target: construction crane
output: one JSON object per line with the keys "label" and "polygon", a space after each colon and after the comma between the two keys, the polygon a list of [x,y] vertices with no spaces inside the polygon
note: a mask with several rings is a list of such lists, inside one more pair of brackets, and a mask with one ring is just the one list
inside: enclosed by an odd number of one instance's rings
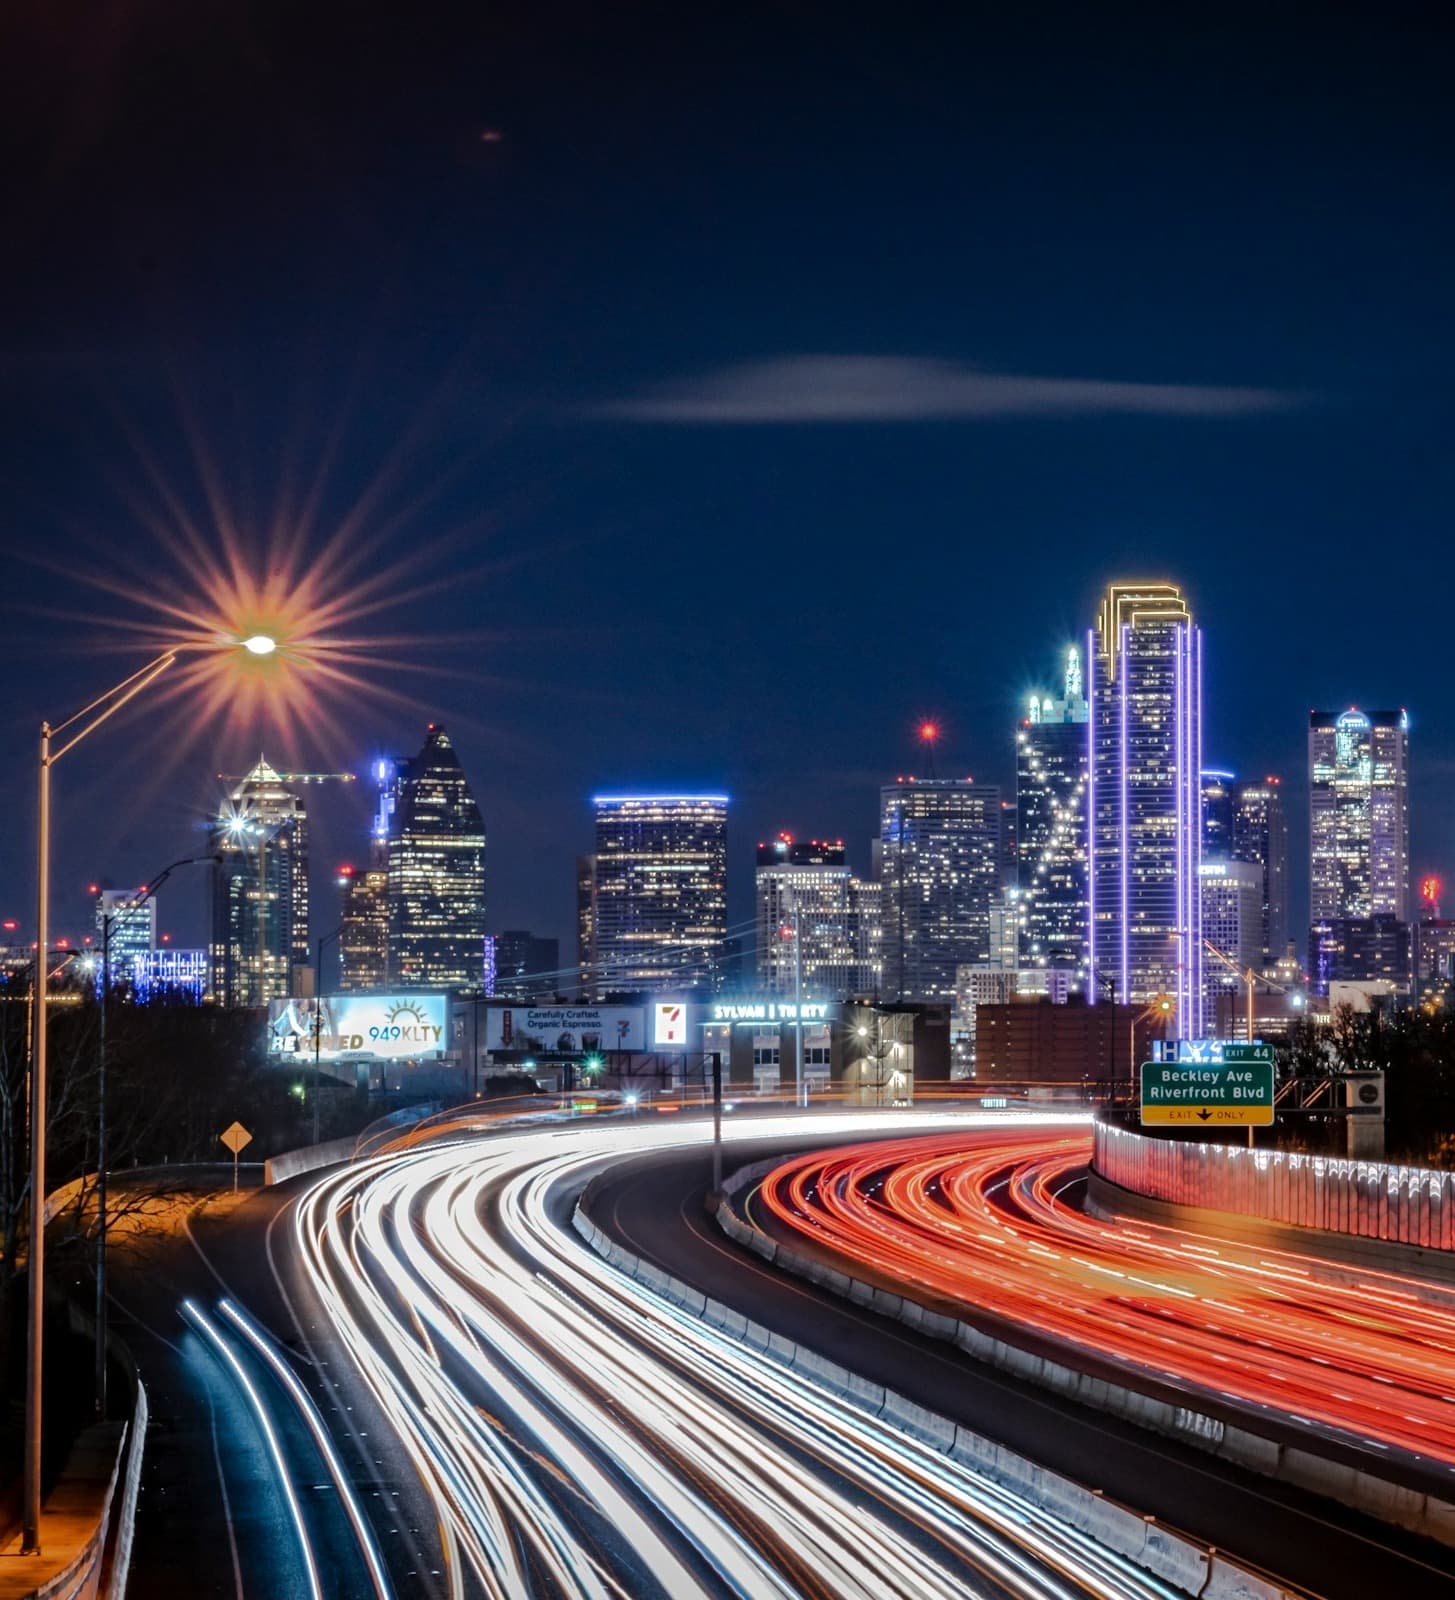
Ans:
{"label": "construction crane", "polygon": [[[271,774],[283,783],[293,783],[306,784],[330,781],[353,782],[357,781],[357,774],[348,772],[329,772],[325,773],[303,772],[275,772]],[[218,780],[229,783],[245,782],[255,777],[257,769],[248,774],[233,774],[219,773],[215,775]]]}

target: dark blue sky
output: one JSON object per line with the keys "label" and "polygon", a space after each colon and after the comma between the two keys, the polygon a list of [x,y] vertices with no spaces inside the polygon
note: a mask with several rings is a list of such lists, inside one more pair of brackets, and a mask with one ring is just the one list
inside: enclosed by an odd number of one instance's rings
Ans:
{"label": "dark blue sky", "polygon": [[[1301,921],[1305,721],[1310,706],[1408,705],[1413,719],[1414,864],[1455,873],[1455,722],[1448,705],[1452,181],[1449,32],[1399,7],[1228,10],[775,5],[484,6],[467,22],[442,7],[114,4],[85,37],[30,0],[3,23],[0,118],[8,151],[0,481],[9,637],[0,907],[31,922],[32,738],[40,715],[62,716],[134,658],[91,649],[137,608],[80,583],[130,571],[178,583],[166,535],[180,508],[260,559],[286,477],[328,465],[312,547],[362,501],[357,537],[380,540],[344,580],[387,568],[399,601],[351,630],[379,636],[377,680],[418,705],[353,695],[296,752],[325,765],[415,746],[429,714],[450,724],[490,824],[491,923],[569,934],[573,854],[586,846],[593,789],[700,783],[734,795],[734,916],[744,915],[754,839],[779,827],[844,835],[865,867],[879,781],[911,766],[914,721],[933,712],[947,729],[941,769],[1008,781],[1013,717],[1112,575],[1165,574],[1184,583],[1206,632],[1208,760],[1287,778]],[[175,706],[104,732],[58,770],[57,911],[78,923],[87,878],[134,880],[192,847],[223,770],[250,760],[263,736],[178,715]],[[361,854],[364,799],[335,793],[318,801],[323,860]],[[162,921],[194,937],[197,909],[179,892]],[[41,616],[62,595],[99,622]],[[210,502],[196,466],[205,455],[221,488]]]}

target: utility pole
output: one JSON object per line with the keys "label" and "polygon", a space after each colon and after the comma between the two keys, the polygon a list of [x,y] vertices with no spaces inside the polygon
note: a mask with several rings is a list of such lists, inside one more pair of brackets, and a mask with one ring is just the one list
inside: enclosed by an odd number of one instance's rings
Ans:
{"label": "utility pole", "polygon": [[181,866],[216,862],[218,858],[210,855],[182,859],[165,866],[114,912],[103,910],[101,981],[99,997],[97,1083],[98,1105],[97,1128],[97,1220],[95,1262],[95,1307],[94,1402],[97,1421],[107,1420],[107,1273],[109,1130],[107,1115],[107,1023],[111,980],[110,953],[112,928],[131,913],[145,907],[165,881]]}
{"label": "utility pole", "polygon": [[801,906],[799,893],[796,886],[793,891],[794,931],[795,1040],[796,1088],[796,1101],[805,1107],[807,1103],[807,1092],[804,1070],[803,1013],[801,943]]}
{"label": "utility pole", "polygon": [[94,1402],[96,1421],[105,1422],[107,1409],[106,1286],[107,1174],[108,1160],[107,1129],[107,1043],[106,1030],[110,977],[110,942],[112,914],[105,910],[102,917],[102,960],[98,1023],[97,1222],[95,1286]]}
{"label": "utility pole", "polygon": [[720,1052],[714,1051],[711,1056],[713,1103],[713,1140],[712,1191],[715,1196],[721,1192],[722,1184],[722,1077]]}

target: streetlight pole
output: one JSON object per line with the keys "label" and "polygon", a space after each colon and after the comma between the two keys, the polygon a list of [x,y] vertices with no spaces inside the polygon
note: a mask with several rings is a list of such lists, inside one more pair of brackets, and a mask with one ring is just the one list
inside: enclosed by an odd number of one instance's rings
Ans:
{"label": "streetlight pole", "polygon": [[799,893],[795,887],[793,894],[794,934],[795,1035],[796,1103],[806,1105],[806,1082],[804,1074],[803,1008],[802,987],[801,932],[801,909]]}
{"label": "streetlight pole", "polygon": [[112,927],[147,902],[178,867],[217,860],[213,855],[179,859],[162,869],[116,911],[102,911],[102,958],[98,1021],[97,1212],[95,1307],[94,1402],[97,1421],[107,1420],[107,1297],[108,1157],[107,1092],[107,1011],[111,984],[110,951]]}
{"label": "streetlight pole", "polygon": [[[119,709],[147,687],[176,660],[176,651],[169,649],[56,726],[42,721],[39,742],[37,844],[37,959],[31,1047],[31,1186],[27,1278],[28,1320],[22,1554],[39,1554],[42,1473],[44,1254],[47,1103],[46,954],[49,938],[50,768]],[[56,749],[51,741],[71,728],[76,730]]]}
{"label": "streetlight pole", "polygon": [[312,1144],[317,1145],[320,1141],[321,1062],[320,1056],[323,994],[322,972],[323,952],[326,945],[340,937],[344,927],[342,923],[328,934],[321,935],[316,942],[315,992],[314,1001],[314,1050]]}

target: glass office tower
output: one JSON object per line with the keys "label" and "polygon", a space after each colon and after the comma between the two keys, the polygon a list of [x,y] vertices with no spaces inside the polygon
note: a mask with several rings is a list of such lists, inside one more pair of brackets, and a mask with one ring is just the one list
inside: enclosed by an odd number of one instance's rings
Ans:
{"label": "glass office tower", "polygon": [[444,987],[479,993],[484,986],[486,825],[445,728],[431,723],[419,755],[399,768],[392,815],[388,818],[387,883],[390,982],[409,987]]}
{"label": "glass office tower", "polygon": [[1117,1001],[1143,1005],[1164,993],[1173,998],[1175,1037],[1198,1037],[1204,1030],[1202,920],[1199,868],[1201,859],[1201,634],[1178,587],[1162,582],[1124,582],[1110,585],[1088,638],[1090,693],[1089,743],[1090,785],[1088,840],[1094,998],[1109,998],[1113,984]]}
{"label": "glass office tower", "polygon": [[906,779],[882,788],[879,854],[882,897],[884,988],[888,992],[906,1001],[954,1000],[958,965],[986,963],[990,950],[991,905],[1000,888],[1001,812],[999,787],[975,784],[971,779]]}
{"label": "glass office tower", "polygon": [[1043,694],[1033,695],[1016,735],[1017,773],[1017,884],[1021,928],[1018,967],[1068,969],[1079,975],[1079,990],[1086,987],[1089,957],[1086,815],[1089,705],[1083,693],[1080,651],[1073,645],[1066,652],[1063,691],[1059,698]]}
{"label": "glass office tower", "polygon": [[721,986],[726,942],[726,795],[616,795],[595,797],[595,852],[578,863],[578,926],[582,939],[583,988],[596,997],[617,992],[696,989],[709,992]]}

